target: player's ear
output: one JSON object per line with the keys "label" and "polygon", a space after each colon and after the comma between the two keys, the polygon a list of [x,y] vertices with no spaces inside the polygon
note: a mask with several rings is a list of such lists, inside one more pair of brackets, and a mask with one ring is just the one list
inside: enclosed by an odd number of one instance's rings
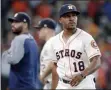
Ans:
{"label": "player's ear", "polygon": [[23,23],[24,27],[27,28],[28,28],[28,24],[27,23]]}
{"label": "player's ear", "polygon": [[61,23],[61,18],[59,18],[59,23]]}

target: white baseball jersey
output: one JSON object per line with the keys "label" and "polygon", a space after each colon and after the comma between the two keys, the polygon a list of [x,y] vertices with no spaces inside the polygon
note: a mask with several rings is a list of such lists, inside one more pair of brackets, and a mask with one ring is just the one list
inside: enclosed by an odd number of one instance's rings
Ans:
{"label": "white baseball jersey", "polygon": [[[90,60],[93,57],[97,55],[101,55],[100,51],[95,41],[91,35],[84,31],[78,28],[77,29],[76,33],[71,36],[68,40],[67,43],[65,43],[62,37],[63,33],[63,31],[57,35],[53,37],[48,41],[47,40],[48,47],[47,49],[49,50],[47,54],[47,59],[49,60],[53,60],[57,62],[57,72],[60,78],[66,79],[67,80],[71,80],[72,76],[73,76],[79,73],[85,69],[86,68],[87,68],[90,63],[89,59]],[[82,81],[83,83],[84,85],[84,80]]]}
{"label": "white baseball jersey", "polygon": [[[49,48],[47,41],[44,45],[40,55],[40,75],[42,75],[42,74],[45,70],[47,66],[48,68],[48,63],[51,61],[47,58],[48,54],[46,53],[50,53],[48,51],[48,46]],[[52,79],[51,74],[45,79],[48,79],[48,81],[52,81]]]}

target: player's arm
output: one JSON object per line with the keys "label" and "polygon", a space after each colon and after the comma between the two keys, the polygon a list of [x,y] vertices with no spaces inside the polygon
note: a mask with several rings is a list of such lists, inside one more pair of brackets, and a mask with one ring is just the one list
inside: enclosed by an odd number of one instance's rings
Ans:
{"label": "player's arm", "polygon": [[52,84],[51,88],[52,90],[56,89],[58,82],[59,78],[56,70],[57,67],[57,63],[54,63],[52,71]]}
{"label": "player's arm", "polygon": [[99,68],[101,64],[101,60],[99,55],[98,55],[96,56],[95,56],[90,59],[90,63],[88,67],[83,71],[81,73],[74,77],[70,83],[73,87],[75,85],[76,86],[87,76],[93,73]]}
{"label": "player's arm", "polygon": [[90,61],[90,63],[88,67],[81,73],[84,77],[85,76],[89,75],[93,73],[100,67],[101,63],[101,58],[100,60],[101,55],[100,51],[95,41],[92,37],[89,37],[89,40],[86,42],[85,46],[85,50],[88,57]]}
{"label": "player's arm", "polygon": [[54,62],[58,61],[56,60],[56,56],[52,47],[52,41],[54,40],[50,39],[46,42],[45,47],[47,48],[45,49],[47,53],[48,54],[44,56],[44,59],[48,61],[49,63],[48,62],[47,66],[44,71],[40,77],[40,80],[43,82],[45,82],[45,78],[52,72],[52,70],[54,63]]}
{"label": "player's arm", "polygon": [[81,73],[83,76],[84,77],[93,73],[99,68],[101,64],[101,60],[99,55],[95,56],[90,59],[90,65],[82,72]]}
{"label": "player's arm", "polygon": [[50,61],[42,74],[41,76],[40,74],[40,79],[43,84],[45,84],[45,78],[50,74],[51,74],[54,63],[55,62]]}
{"label": "player's arm", "polygon": [[5,62],[11,64],[16,64],[21,60],[24,55],[24,45],[22,44],[22,40],[19,38],[18,38],[14,39],[14,40],[11,44],[11,45],[10,49],[9,49],[2,54],[2,58],[3,62]]}
{"label": "player's arm", "polygon": [[40,79],[44,85],[46,81],[45,80],[45,79],[48,75],[52,73],[52,84],[51,89],[56,89],[56,87],[58,83],[58,75],[56,71],[57,66],[56,66],[54,62],[50,61],[52,62],[49,62],[48,67],[47,66],[45,70],[42,74],[41,76],[40,74]]}
{"label": "player's arm", "polygon": [[85,45],[85,51],[90,61],[90,63],[88,67],[86,67],[86,69],[72,79],[71,84],[73,87],[75,85],[76,86],[87,76],[93,73],[100,67],[101,63],[101,58],[100,60],[101,55],[100,51],[94,39],[90,36],[89,35],[89,39],[88,37],[86,41],[84,41]]}

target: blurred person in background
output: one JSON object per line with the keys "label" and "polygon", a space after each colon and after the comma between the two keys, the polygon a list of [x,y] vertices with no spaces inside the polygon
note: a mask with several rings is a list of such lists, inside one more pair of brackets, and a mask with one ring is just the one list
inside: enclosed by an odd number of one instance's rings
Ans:
{"label": "blurred person in background", "polygon": [[111,65],[111,45],[106,38],[108,37],[104,36],[103,41],[101,37],[100,39],[101,39],[98,43],[101,49],[102,55],[102,64],[100,69],[98,71],[97,78],[96,82],[97,80],[97,89],[111,89],[111,69],[110,71]]}
{"label": "blurred person in background", "polygon": [[42,19],[41,22],[40,20],[37,26],[34,27],[38,30],[39,30],[39,39],[43,41],[44,41],[45,44],[44,45],[41,52],[40,57],[40,79],[41,81],[44,85],[44,87],[42,88],[47,89],[51,89],[52,78],[50,73],[50,75],[49,75],[46,69],[47,67],[51,68],[50,67],[52,68],[53,65],[49,64],[51,65],[49,66],[48,67],[49,59],[47,59],[48,54],[47,53],[47,49],[50,47],[47,45],[47,41],[52,37],[55,36],[56,32],[55,34],[56,24],[56,22],[52,19],[48,18],[44,18],[46,19]]}
{"label": "blurred person in background", "polygon": [[21,12],[17,12],[19,13],[15,13],[14,17],[10,17],[9,16],[8,21],[11,22],[12,31],[15,36],[11,43],[11,46],[7,51],[3,52],[2,57],[2,62],[7,63],[11,65],[9,79],[9,90],[19,90],[23,89],[27,90],[38,89],[39,87],[39,77],[38,79],[37,74],[39,74],[37,66],[39,61],[39,56],[37,43],[35,41],[33,37],[29,32],[31,21],[30,17],[27,13]]}

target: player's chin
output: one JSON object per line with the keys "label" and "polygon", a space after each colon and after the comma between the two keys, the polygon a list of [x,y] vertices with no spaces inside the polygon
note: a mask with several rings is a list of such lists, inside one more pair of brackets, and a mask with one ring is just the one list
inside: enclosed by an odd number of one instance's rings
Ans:
{"label": "player's chin", "polygon": [[77,26],[75,25],[69,25],[69,28],[75,28]]}
{"label": "player's chin", "polygon": [[75,26],[73,26],[68,28],[70,29],[68,30],[72,30],[76,28]]}
{"label": "player's chin", "polygon": [[16,33],[16,30],[12,30],[13,33]]}

